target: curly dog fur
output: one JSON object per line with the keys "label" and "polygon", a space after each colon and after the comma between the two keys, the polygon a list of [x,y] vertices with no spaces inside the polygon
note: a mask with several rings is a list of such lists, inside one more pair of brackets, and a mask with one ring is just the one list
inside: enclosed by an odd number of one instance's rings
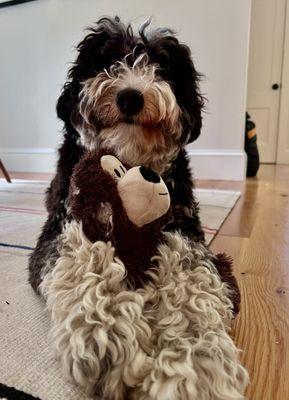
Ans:
{"label": "curly dog fur", "polygon": [[238,360],[238,351],[228,333],[232,316],[232,306],[229,289],[221,280],[214,267],[214,257],[202,243],[189,242],[177,233],[165,233],[166,242],[159,246],[155,259],[159,267],[149,272],[151,279],[143,288],[132,291],[127,286],[125,265],[115,256],[115,251],[111,244],[100,241],[93,243],[86,238],[79,223],[73,221],[66,225],[58,243],[60,257],[47,273],[41,285],[41,291],[47,301],[52,320],[51,334],[56,352],[61,361],[64,373],[99,399],[122,400],[126,399],[139,400],[231,400],[244,399],[243,394],[248,381],[247,373]]}

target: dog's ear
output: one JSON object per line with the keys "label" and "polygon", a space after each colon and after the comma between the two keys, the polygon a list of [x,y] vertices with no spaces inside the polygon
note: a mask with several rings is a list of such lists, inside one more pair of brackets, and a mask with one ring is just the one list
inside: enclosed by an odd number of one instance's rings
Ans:
{"label": "dog's ear", "polygon": [[204,99],[200,92],[199,83],[201,76],[196,70],[191,57],[190,49],[185,44],[176,45],[175,54],[176,65],[175,80],[176,84],[175,85],[176,95],[179,100],[181,107],[184,112],[184,116],[186,120],[184,124],[185,136],[188,143],[195,141],[201,133],[202,123],[202,111],[204,107]]}
{"label": "dog's ear", "polygon": [[71,114],[75,104],[76,104],[79,92],[78,85],[74,82],[66,82],[63,87],[61,94],[57,102],[56,106],[56,110],[58,118],[59,118],[66,123],[70,123],[71,118]]}
{"label": "dog's ear", "polygon": [[92,27],[88,29],[88,33],[84,39],[80,42],[76,49],[78,53],[76,60],[68,73],[68,80],[64,86],[56,107],[58,117],[65,122],[69,122],[75,105],[78,103],[78,96],[84,81],[96,75],[101,71],[111,66],[117,59],[122,59],[125,54],[126,48],[131,45],[131,41],[134,40],[130,26],[128,27],[121,23],[119,17],[113,18],[102,18]]}
{"label": "dog's ear", "polygon": [[183,141],[189,143],[197,139],[200,134],[202,125],[202,112],[204,105],[204,99],[200,92],[199,83],[201,76],[196,70],[191,57],[190,49],[185,44],[180,44],[176,37],[168,30],[170,34],[161,35],[157,32],[154,39],[153,36],[148,45],[148,51],[151,59],[160,65],[160,74],[171,84],[178,103],[183,112],[184,120]]}

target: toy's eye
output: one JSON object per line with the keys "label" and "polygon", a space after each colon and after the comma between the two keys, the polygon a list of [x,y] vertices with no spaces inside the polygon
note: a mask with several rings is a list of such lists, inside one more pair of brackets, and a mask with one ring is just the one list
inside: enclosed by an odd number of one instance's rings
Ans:
{"label": "toy's eye", "polygon": [[107,172],[116,179],[118,180],[122,178],[125,174],[127,171],[126,169],[120,161],[115,157],[111,155],[104,155],[106,156],[102,156],[100,162],[101,162],[101,166],[103,170]]}

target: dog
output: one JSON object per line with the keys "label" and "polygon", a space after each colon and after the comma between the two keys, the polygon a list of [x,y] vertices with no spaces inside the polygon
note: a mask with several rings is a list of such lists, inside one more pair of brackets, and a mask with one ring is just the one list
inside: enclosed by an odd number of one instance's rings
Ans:
{"label": "dog", "polygon": [[[197,203],[193,194],[193,182],[185,147],[200,135],[204,102],[199,87],[200,76],[194,67],[188,47],[180,43],[170,29],[158,29],[147,34],[148,22],[141,27],[138,35],[134,34],[130,25],[126,26],[119,19],[101,18],[78,46],[78,56],[70,71],[57,104],[57,115],[64,123],[64,141],[60,148],[56,174],[47,192],[46,199],[48,217],[29,263],[29,280],[35,291],[43,296],[51,316],[51,337],[64,374],[96,398],[121,400],[242,399],[248,380],[247,373],[239,362],[237,349],[228,333],[232,319],[239,306],[239,292],[231,271],[231,261],[225,256],[214,256],[204,243],[204,236],[200,223]],[[110,149],[125,164],[150,168],[161,176],[171,194],[172,216],[165,228],[164,242],[156,247],[155,268],[149,270],[149,280],[133,288],[128,282],[128,263],[115,256],[115,249],[110,241],[89,239],[89,222],[85,235],[83,223],[73,219],[73,200],[68,196],[74,168],[81,158],[90,151]],[[105,225],[111,214],[106,209],[94,215],[96,221]],[[81,191],[77,184],[71,191],[77,197]],[[114,168],[112,173],[121,176],[121,172]],[[94,187],[82,177],[85,186]]]}
{"label": "dog", "polygon": [[57,239],[62,232],[64,222],[69,220],[68,205],[68,194],[70,179],[74,167],[86,151],[106,147],[112,148],[120,159],[132,165],[143,165],[151,168],[161,175],[169,190],[172,203],[172,218],[166,227],[166,231],[177,231],[197,242],[204,242],[204,235],[198,213],[198,205],[193,194],[193,182],[185,146],[197,139],[201,131],[204,100],[199,87],[200,75],[196,70],[188,47],[178,41],[173,32],[168,29],[157,29],[147,33],[149,21],[143,24],[138,35],[134,34],[131,26],[123,24],[118,17],[100,19],[89,31],[87,35],[77,47],[78,55],[68,74],[68,79],[57,102],[57,115],[64,123],[64,139],[60,148],[56,174],[51,183],[46,195],[46,203],[48,217],[29,262],[29,280],[36,293],[43,278],[45,268],[57,258]]}

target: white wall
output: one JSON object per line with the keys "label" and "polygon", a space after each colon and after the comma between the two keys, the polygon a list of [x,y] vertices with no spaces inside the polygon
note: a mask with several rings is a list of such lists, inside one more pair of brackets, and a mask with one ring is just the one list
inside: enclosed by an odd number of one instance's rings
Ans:
{"label": "white wall", "polygon": [[197,142],[189,147],[197,178],[242,179],[244,176],[244,166],[243,139],[249,23],[250,7],[250,0],[179,0],[40,0],[26,4],[0,9],[0,155],[10,170],[49,171],[54,167],[54,150],[61,140],[60,123],[56,120],[55,105],[70,62],[74,59],[73,47],[83,35],[83,28],[103,15],[118,15],[126,21],[132,21],[134,25],[139,25],[149,14],[154,17],[153,24],[157,26],[169,26],[178,30],[180,39],[190,44],[196,66],[206,76],[201,88],[208,99],[203,132]]}

